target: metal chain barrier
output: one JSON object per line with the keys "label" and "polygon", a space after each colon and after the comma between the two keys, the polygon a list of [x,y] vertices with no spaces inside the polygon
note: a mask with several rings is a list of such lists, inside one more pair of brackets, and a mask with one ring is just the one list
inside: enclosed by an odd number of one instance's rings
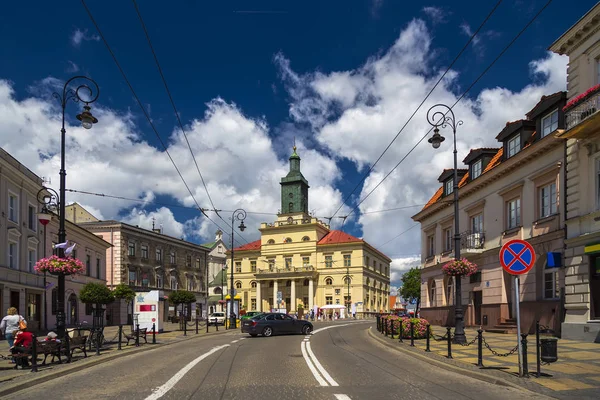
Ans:
{"label": "metal chain barrier", "polygon": [[500,357],[507,357],[514,354],[518,349],[518,345],[513,348],[513,349],[506,353],[501,354],[492,349],[486,341],[485,338],[482,337],[483,343],[487,349],[491,351],[493,355]]}
{"label": "metal chain barrier", "polygon": [[430,331],[430,337],[434,339],[434,341],[443,341],[447,340],[447,334],[446,334],[442,336],[436,335],[432,332],[434,331]]}
{"label": "metal chain barrier", "polygon": [[467,343],[458,343],[462,346],[465,347],[469,346],[473,344],[477,341],[477,335],[474,339]]}
{"label": "metal chain barrier", "polygon": [[104,343],[114,343],[118,342],[119,333],[117,330],[117,332],[113,338],[111,339],[110,340],[105,337],[104,339]]}

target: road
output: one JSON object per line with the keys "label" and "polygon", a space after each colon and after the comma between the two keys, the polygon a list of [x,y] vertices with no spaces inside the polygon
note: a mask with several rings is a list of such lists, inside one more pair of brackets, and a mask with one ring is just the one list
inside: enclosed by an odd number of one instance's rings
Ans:
{"label": "road", "polygon": [[79,399],[83,398],[148,400],[169,399],[324,399],[334,400],[361,399],[487,399],[521,399],[544,398],[531,393],[485,383],[418,361],[410,356],[391,350],[369,338],[367,329],[374,324],[361,322],[316,324],[314,333],[306,337],[301,335],[252,338],[237,331],[208,337],[194,339],[127,356],[56,379],[10,395],[4,399]]}

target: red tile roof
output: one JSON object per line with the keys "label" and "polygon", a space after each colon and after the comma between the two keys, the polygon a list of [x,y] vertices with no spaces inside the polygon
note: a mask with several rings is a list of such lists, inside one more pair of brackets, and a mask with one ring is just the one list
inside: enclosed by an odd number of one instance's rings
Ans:
{"label": "red tile roof", "polygon": [[500,148],[494,157],[491,159],[489,163],[484,170],[483,173],[485,173],[492,169],[501,163],[502,159],[503,152],[503,148]]}
{"label": "red tile roof", "polygon": [[362,242],[363,240],[357,238],[342,231],[338,230],[332,230],[320,240],[317,244],[318,245],[334,244],[343,243],[358,242]]}
{"label": "red tile roof", "polygon": [[441,199],[443,191],[443,187],[440,187],[432,197],[426,204],[423,208],[423,210],[427,208],[438,201],[440,199]]}
{"label": "red tile roof", "polygon": [[241,251],[251,251],[260,250],[261,248],[261,239],[254,241],[246,244],[234,249],[234,252]]}
{"label": "red tile roof", "polygon": [[458,186],[460,187],[458,188],[462,187],[467,184],[469,176],[469,175],[468,171],[462,178],[459,182]]}

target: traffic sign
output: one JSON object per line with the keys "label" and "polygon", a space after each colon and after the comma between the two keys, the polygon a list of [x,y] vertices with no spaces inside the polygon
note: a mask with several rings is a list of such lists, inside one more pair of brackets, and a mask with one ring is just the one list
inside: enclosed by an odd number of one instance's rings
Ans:
{"label": "traffic sign", "polygon": [[518,239],[511,240],[503,245],[500,251],[500,263],[505,271],[513,275],[521,275],[527,273],[534,266],[536,257],[534,249],[528,242]]}
{"label": "traffic sign", "polygon": [[283,292],[279,291],[277,293],[277,301],[280,302],[282,301],[282,293]]}

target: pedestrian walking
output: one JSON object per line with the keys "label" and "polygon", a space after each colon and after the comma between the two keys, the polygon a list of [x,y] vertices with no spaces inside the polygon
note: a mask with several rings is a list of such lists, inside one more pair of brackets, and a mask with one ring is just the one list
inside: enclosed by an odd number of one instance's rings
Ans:
{"label": "pedestrian walking", "polygon": [[0,331],[2,331],[7,341],[9,348],[13,347],[14,343],[14,332],[18,331],[20,325],[25,324],[26,328],[26,322],[23,317],[19,315],[17,310],[14,306],[7,309],[7,314],[0,323]]}

